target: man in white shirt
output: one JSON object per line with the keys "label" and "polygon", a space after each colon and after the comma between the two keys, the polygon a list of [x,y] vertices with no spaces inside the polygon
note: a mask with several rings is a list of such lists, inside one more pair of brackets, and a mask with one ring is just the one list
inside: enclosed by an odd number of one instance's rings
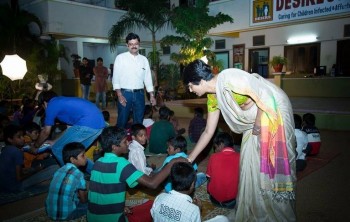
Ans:
{"label": "man in white shirt", "polygon": [[133,33],[129,33],[126,38],[126,43],[129,50],[130,51],[119,54],[116,58],[114,63],[112,83],[118,99],[118,110],[117,127],[125,128],[131,111],[133,112],[133,123],[141,123],[142,125],[145,104],[144,87],[145,86],[147,91],[150,95],[150,101],[152,105],[156,104],[151,72],[148,60],[145,56],[139,54],[140,40],[139,36]]}

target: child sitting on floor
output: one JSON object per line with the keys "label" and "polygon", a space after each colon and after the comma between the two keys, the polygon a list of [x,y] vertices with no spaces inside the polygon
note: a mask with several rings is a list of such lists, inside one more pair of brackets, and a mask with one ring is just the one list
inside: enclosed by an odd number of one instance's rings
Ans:
{"label": "child sitting on floor", "polygon": [[94,165],[91,173],[88,197],[88,208],[87,221],[123,221],[127,220],[132,222],[133,218],[140,219],[145,222],[152,221],[150,210],[152,205],[152,201],[150,201],[132,208],[132,209],[125,207],[125,194],[127,186],[132,188],[138,185],[139,183],[149,188],[156,189],[161,182],[169,175],[172,165],[177,162],[184,162],[188,160],[181,158],[177,158],[172,161],[158,173],[150,177],[137,170],[130,162],[126,160],[123,156],[128,153],[128,147],[129,143],[127,139],[127,131],[124,129],[111,126],[103,129],[100,138],[101,146],[104,152],[104,156],[98,159]]}
{"label": "child sitting on floor", "polygon": [[23,163],[24,159],[22,150],[21,150],[24,144],[23,132],[21,128],[18,126],[10,124],[4,128],[4,139],[6,146],[1,150],[0,159],[0,191],[5,192],[16,192],[26,190],[32,186],[37,184],[41,182],[52,178],[53,173],[58,169],[58,165],[53,165],[44,169],[40,165],[34,168],[26,169],[23,168]]}
{"label": "child sitting on floor", "polygon": [[136,169],[142,172],[147,175],[150,175],[153,170],[156,166],[148,167],[147,166],[146,157],[144,153],[144,146],[147,142],[146,128],[144,125],[140,124],[133,124],[130,129],[131,133],[132,141],[130,145],[129,146],[129,154],[128,161],[134,165]]}
{"label": "child sitting on floor", "polygon": [[234,208],[236,201],[236,197],[238,192],[239,176],[239,164],[240,154],[234,151],[233,147],[234,143],[231,135],[225,132],[221,132],[216,135],[214,139],[214,149],[215,153],[210,156],[207,168],[208,183],[207,190],[209,194],[209,198],[213,204],[220,207],[229,208]]}
{"label": "child sitting on floor", "polygon": [[318,128],[315,125],[316,118],[314,114],[310,113],[307,113],[303,115],[303,125],[302,129],[305,133],[306,132],[308,139],[308,147],[310,150],[311,151],[307,152],[307,155],[316,155],[319,153],[321,145],[321,141],[320,132]]}
{"label": "child sitting on floor", "polygon": [[[172,159],[180,157],[186,158],[188,157],[187,152],[187,143],[186,139],[182,136],[178,136],[176,137],[170,138],[167,143],[168,144],[167,153],[168,151],[168,156],[164,161],[162,167],[159,169],[161,169],[171,161]],[[195,185],[196,188],[206,182],[206,178],[205,174],[201,173],[198,173]],[[172,188],[172,185],[169,178],[168,181],[165,185],[164,190],[165,188],[165,192],[169,192]],[[193,168],[197,171],[197,164],[193,164]]]}
{"label": "child sitting on floor", "polygon": [[81,143],[73,142],[65,145],[62,152],[65,165],[58,169],[51,182],[47,198],[45,204],[46,212],[49,218],[53,220],[73,220],[81,217],[87,213],[87,188],[83,173],[78,168],[83,167],[87,164],[87,159],[85,155],[85,147]]}
{"label": "child sitting on floor", "polygon": [[151,214],[154,222],[173,221],[196,221],[201,222],[201,213],[200,215],[201,202],[197,199],[192,199],[191,196],[194,193],[196,176],[195,170],[190,163],[175,163],[172,168],[170,175],[171,181],[173,185],[173,189],[168,193],[163,193],[157,196],[154,202],[151,210]]}
{"label": "child sitting on floor", "polygon": [[38,148],[31,147],[33,143],[34,144],[37,140],[40,134],[41,128],[37,123],[33,122],[28,122],[24,127],[25,134],[24,137],[25,145],[26,145],[33,148],[28,149],[24,154],[24,167],[26,168],[35,167],[39,165],[40,165],[44,168],[45,168],[51,165],[57,164],[56,160],[52,157],[51,156],[50,148],[49,148],[45,151],[41,153],[38,153]]}

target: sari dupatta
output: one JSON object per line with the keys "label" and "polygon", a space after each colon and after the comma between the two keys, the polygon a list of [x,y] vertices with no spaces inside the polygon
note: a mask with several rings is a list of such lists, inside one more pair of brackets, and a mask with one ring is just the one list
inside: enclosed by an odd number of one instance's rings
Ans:
{"label": "sari dupatta", "polygon": [[277,115],[277,119],[275,120],[271,119],[268,113],[264,112],[261,118],[261,127],[260,150],[260,170],[261,178],[260,176],[261,187],[262,193],[268,192],[272,192],[273,197],[278,201],[282,201],[288,199],[294,199],[294,189],[288,157],[288,153],[286,144],[286,140],[283,122],[280,112],[276,109]]}

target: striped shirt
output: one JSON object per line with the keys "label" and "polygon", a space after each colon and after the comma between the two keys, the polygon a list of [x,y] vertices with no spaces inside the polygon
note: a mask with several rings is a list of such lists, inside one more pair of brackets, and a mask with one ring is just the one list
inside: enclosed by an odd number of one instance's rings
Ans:
{"label": "striped shirt", "polygon": [[105,153],[104,157],[100,158],[96,161],[92,170],[91,175],[88,196],[88,210],[87,217],[88,221],[127,221],[123,213],[125,204],[125,193],[127,185],[132,188],[139,184],[137,180],[144,174],[139,171],[128,161],[124,157],[119,157],[113,153]]}
{"label": "striped shirt", "polygon": [[63,220],[67,219],[70,215],[76,208],[79,202],[78,194],[78,190],[86,190],[86,183],[84,178],[84,174],[72,163],[68,163],[64,165],[64,166],[57,170],[50,184],[49,192],[46,201],[46,210],[47,214],[51,219],[56,220]]}

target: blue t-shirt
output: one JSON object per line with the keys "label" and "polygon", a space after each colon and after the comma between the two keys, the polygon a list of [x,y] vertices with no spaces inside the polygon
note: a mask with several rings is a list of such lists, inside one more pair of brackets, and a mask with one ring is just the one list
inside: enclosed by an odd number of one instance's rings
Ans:
{"label": "blue t-shirt", "polygon": [[[183,152],[178,152],[180,153],[177,153],[173,155],[168,156],[164,161],[162,167],[158,170],[160,170],[173,159],[176,158],[181,157],[186,158],[189,156]],[[168,179],[166,183],[164,188],[166,192],[170,192],[172,189],[172,185],[169,178]],[[194,170],[197,170],[198,167],[197,164],[194,163],[193,166]]]}
{"label": "blue t-shirt", "polygon": [[47,107],[46,112],[45,125],[50,126],[54,126],[56,118],[61,121],[69,125],[74,126],[84,126],[89,127],[95,129],[101,129],[105,127],[105,122],[101,111],[97,107],[96,105],[87,100],[81,98],[73,97],[68,97],[58,96],[60,97],[55,97],[50,100]]}
{"label": "blue t-shirt", "polygon": [[21,182],[16,179],[16,166],[18,166],[22,167],[24,158],[23,156],[23,152],[19,149],[17,147],[10,145],[6,145],[2,150],[0,156],[0,191],[7,192],[12,192],[19,191],[21,188]]}

